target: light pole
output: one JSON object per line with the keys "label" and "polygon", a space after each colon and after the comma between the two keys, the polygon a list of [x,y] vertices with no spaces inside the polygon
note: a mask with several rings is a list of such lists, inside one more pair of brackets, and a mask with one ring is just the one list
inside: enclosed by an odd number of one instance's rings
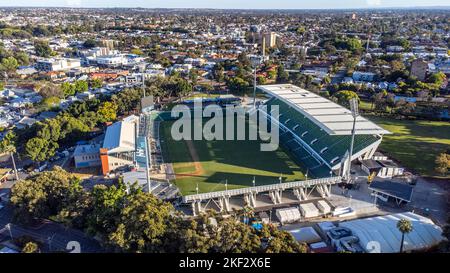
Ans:
{"label": "light pole", "polygon": [[251,58],[251,62],[254,68],[254,75],[253,92],[253,107],[256,107],[256,92],[257,74],[257,69],[261,62],[261,59],[257,56],[253,56],[255,57]]}
{"label": "light pole", "polygon": [[142,83],[143,95],[144,99],[146,97],[145,84],[145,71],[143,71],[142,74]]}
{"label": "light pole", "polygon": [[227,180],[226,178],[225,183],[225,190],[228,191]]}
{"label": "light pole", "polygon": [[351,139],[350,151],[348,161],[348,165],[347,172],[346,176],[347,182],[350,182],[351,168],[351,158],[353,153],[354,143],[356,122],[358,115],[359,117],[358,99],[354,98],[353,98],[349,101],[350,103],[350,107],[353,118],[352,132]]}
{"label": "light pole", "polygon": [[19,178],[17,169],[14,157],[14,153],[12,152],[10,152],[10,156],[12,161],[13,166],[16,179],[16,181],[19,181]]}
{"label": "light pole", "polygon": [[198,183],[196,185],[196,193],[199,194],[199,190]]}
{"label": "light pole", "polygon": [[256,184],[255,176],[254,175],[252,183],[253,185],[254,188]]}

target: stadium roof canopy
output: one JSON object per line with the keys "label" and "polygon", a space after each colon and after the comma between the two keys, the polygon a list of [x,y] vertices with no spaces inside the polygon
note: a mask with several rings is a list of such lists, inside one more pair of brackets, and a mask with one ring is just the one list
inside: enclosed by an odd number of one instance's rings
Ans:
{"label": "stadium roof canopy", "polygon": [[[359,244],[369,252],[373,250],[383,253],[394,253],[399,252],[401,241],[401,233],[396,226],[399,219],[406,219],[412,222],[412,231],[405,234],[404,251],[423,250],[434,246],[440,243],[443,239],[441,228],[433,223],[430,219],[410,212],[401,213],[383,216],[360,219],[339,223],[339,226],[348,228],[352,230],[353,234],[359,238]],[[379,249],[373,249],[374,247],[378,248],[379,245]]]}
{"label": "stadium roof canopy", "polygon": [[[279,85],[268,85],[258,86],[259,89],[285,102],[307,117],[313,122],[330,135],[352,135],[353,117],[351,111],[346,108],[331,101],[314,93],[290,84],[281,84]],[[356,134],[361,135],[377,135],[390,134],[390,132],[382,128],[361,116],[358,115],[356,125]]]}
{"label": "stadium roof canopy", "polygon": [[130,121],[121,121],[113,124],[107,128],[104,140],[103,147],[104,148],[108,149],[108,154],[119,153],[131,152],[136,150],[135,123]]}

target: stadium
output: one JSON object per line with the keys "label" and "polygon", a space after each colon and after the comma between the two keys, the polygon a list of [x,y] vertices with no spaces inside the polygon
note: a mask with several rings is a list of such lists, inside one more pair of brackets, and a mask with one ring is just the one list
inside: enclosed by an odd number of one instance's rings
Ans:
{"label": "stadium", "polygon": [[[149,148],[150,176],[152,181],[169,181],[178,188],[184,203],[192,203],[194,211],[201,211],[201,204],[208,200],[216,200],[220,210],[230,211],[228,201],[231,196],[243,196],[247,205],[254,206],[257,194],[267,191],[274,203],[280,203],[282,191],[293,191],[299,200],[306,199],[306,190],[313,188],[325,197],[330,194],[330,186],[341,181],[343,173],[347,165],[352,135],[353,117],[351,111],[319,95],[289,84],[258,86],[258,90],[266,94],[267,99],[248,111],[258,111],[259,116],[267,119],[268,123],[279,127],[280,146],[276,151],[266,152],[260,150],[261,139],[253,140],[204,140],[175,141],[171,135],[171,128],[176,119],[172,117],[170,112],[152,111],[147,117],[149,132]],[[382,136],[388,132],[365,118],[358,116],[355,123],[354,149],[350,160],[371,158],[381,142]],[[278,106],[279,112],[278,116],[272,115],[274,106]],[[245,123],[251,128],[257,126],[246,118]],[[192,121],[206,123],[208,118]]]}

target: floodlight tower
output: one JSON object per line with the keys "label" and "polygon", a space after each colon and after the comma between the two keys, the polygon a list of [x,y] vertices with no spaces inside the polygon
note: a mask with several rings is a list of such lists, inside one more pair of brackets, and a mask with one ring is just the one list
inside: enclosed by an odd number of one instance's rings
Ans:
{"label": "floodlight tower", "polygon": [[256,107],[256,93],[257,75],[257,69],[260,64],[261,64],[261,60],[258,56],[254,56],[251,60],[252,65],[254,68],[254,73],[253,94],[253,107]]}
{"label": "floodlight tower", "polygon": [[354,98],[353,98],[349,100],[350,104],[350,108],[353,118],[352,134],[351,141],[349,157],[348,162],[348,166],[347,170],[346,177],[347,182],[350,182],[350,176],[351,162],[351,158],[353,154],[354,143],[356,122],[357,118],[359,115],[358,99]]}

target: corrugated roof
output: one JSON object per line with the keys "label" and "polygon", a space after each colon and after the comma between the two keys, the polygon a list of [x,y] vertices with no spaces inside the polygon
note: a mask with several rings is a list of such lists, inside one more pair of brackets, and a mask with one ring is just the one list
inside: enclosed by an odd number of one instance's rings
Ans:
{"label": "corrugated roof", "polygon": [[103,149],[104,148],[108,149],[108,154],[128,152],[135,151],[136,147],[135,130],[135,123],[131,122],[121,121],[113,124],[107,128],[103,145]]}
{"label": "corrugated roof", "polygon": [[401,233],[396,226],[399,219],[406,219],[412,222],[412,232],[405,234],[404,250],[408,251],[426,249],[436,245],[443,240],[442,232],[441,228],[433,223],[430,219],[410,212],[360,219],[340,223],[339,226],[346,227],[352,230],[353,234],[359,238],[361,247],[370,252],[375,246],[382,253],[394,253],[399,252],[401,241]]}
{"label": "corrugated roof", "polygon": [[[317,125],[319,126],[330,135],[352,135],[353,117],[350,110],[314,93],[290,84],[281,84],[279,85],[268,85],[258,86],[259,89],[275,97],[284,101],[308,118]],[[367,135],[371,134],[375,135],[390,134],[390,132],[361,116],[358,116],[356,124],[356,134],[363,135]]]}

